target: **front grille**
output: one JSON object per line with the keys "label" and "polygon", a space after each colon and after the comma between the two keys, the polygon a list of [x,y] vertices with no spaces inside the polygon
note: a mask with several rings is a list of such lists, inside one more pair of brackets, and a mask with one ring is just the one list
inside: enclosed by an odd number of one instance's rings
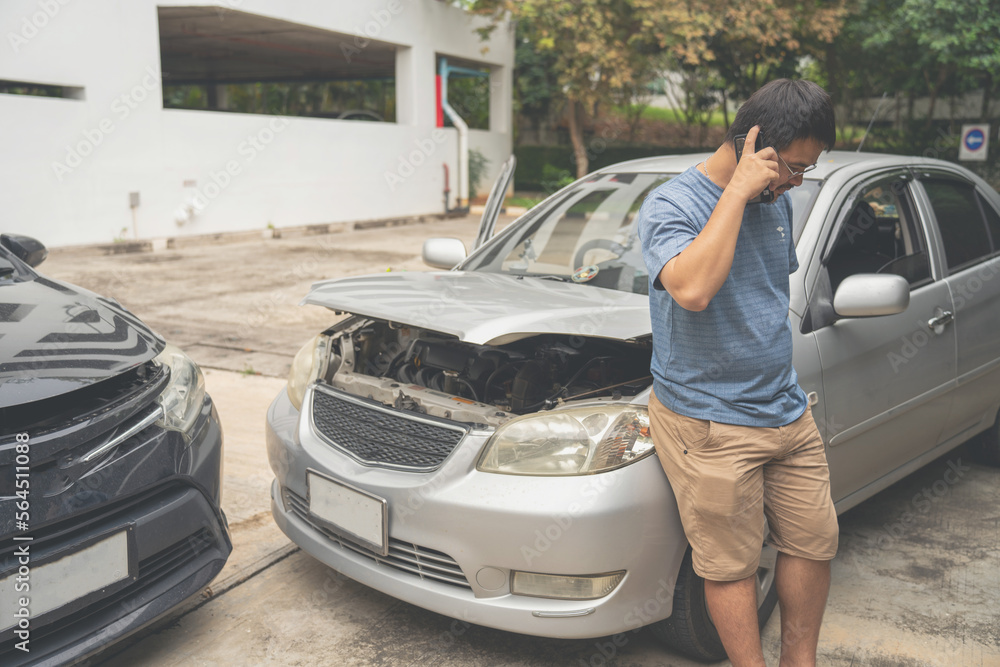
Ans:
{"label": "front grille", "polygon": [[[102,628],[110,627],[113,622],[134,623],[135,619],[125,620],[133,611],[176,587],[194,573],[185,571],[192,563],[209,558],[224,558],[227,548],[208,527],[199,527],[167,543],[160,549],[139,559],[137,563],[137,578],[123,587],[76,610],[56,609],[37,619],[32,619],[31,656],[42,655],[61,646],[74,643]],[[151,515],[177,497],[178,489],[171,488],[131,499],[114,507],[104,507],[34,533],[30,548],[34,558],[43,559],[61,549],[67,549],[87,535],[123,529],[138,516]],[[24,655],[16,650],[8,632],[0,643],[0,665],[19,664]],[[0,578],[8,574],[14,563],[13,545],[0,551]],[[207,555],[213,550],[220,552],[219,556]],[[185,579],[177,579],[182,573]]]}
{"label": "front grille", "polygon": [[378,466],[414,471],[430,471],[440,466],[456,447],[468,431],[457,423],[422,415],[417,415],[391,409],[379,403],[356,397],[329,388],[317,386],[313,393],[312,408],[312,428],[328,443],[364,463]]}
{"label": "front grille", "polygon": [[148,586],[154,582],[166,577],[217,544],[211,531],[206,528],[201,528],[196,532],[153,555],[138,561],[138,579]]}
{"label": "front grille", "polygon": [[472,588],[457,562],[446,554],[432,549],[390,538],[388,556],[382,556],[364,547],[343,538],[314,520],[309,513],[307,500],[287,489],[283,489],[285,504],[294,514],[324,536],[341,547],[365,557],[381,565],[390,567],[417,576],[421,579],[445,583],[467,589]]}

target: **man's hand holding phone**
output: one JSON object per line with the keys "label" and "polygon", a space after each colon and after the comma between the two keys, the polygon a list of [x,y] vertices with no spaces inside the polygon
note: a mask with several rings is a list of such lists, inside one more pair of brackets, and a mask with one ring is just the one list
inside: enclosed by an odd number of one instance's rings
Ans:
{"label": "man's hand holding phone", "polygon": [[753,126],[747,134],[736,137],[735,143],[737,166],[728,187],[744,196],[748,203],[771,202],[774,198],[773,184],[777,183],[780,176],[776,150],[772,147],[765,146],[760,134],[760,126]]}

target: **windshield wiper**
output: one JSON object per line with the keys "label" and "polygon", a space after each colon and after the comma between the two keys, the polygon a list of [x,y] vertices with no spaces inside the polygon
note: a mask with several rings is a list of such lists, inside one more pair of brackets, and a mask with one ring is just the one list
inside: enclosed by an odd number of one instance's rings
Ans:
{"label": "windshield wiper", "polygon": [[553,280],[561,282],[570,282],[570,277],[552,274],[537,274],[525,273],[523,274],[517,274],[517,279],[522,279],[525,277],[529,277],[547,280]]}

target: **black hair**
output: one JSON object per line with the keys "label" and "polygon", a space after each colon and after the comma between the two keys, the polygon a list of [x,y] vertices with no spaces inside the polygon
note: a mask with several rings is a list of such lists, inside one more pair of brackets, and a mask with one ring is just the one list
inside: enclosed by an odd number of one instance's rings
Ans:
{"label": "black hair", "polygon": [[832,100],[825,90],[813,82],[802,80],[778,79],[766,84],[759,89],[740,107],[732,124],[727,131],[725,143],[733,144],[737,135],[746,134],[754,125],[759,125],[766,145],[772,146],[777,150],[782,150],[798,139],[814,139],[825,145],[828,151],[835,145],[836,133]]}

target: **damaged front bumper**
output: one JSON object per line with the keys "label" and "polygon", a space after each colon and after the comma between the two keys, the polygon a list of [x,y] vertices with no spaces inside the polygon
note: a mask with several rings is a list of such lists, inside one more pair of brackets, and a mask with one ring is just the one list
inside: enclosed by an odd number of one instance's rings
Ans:
{"label": "damaged front bumper", "polygon": [[[654,456],[603,474],[559,477],[531,477],[477,472],[476,462],[492,431],[470,429],[434,470],[412,471],[358,460],[319,435],[313,425],[313,387],[306,392],[302,413],[294,408],[283,390],[271,405],[267,416],[267,449],[276,478],[272,487],[272,511],[277,525],[304,550],[342,574],[399,599],[471,623],[532,635],[566,638],[598,637],[635,629],[670,616],[674,583],[686,546],[673,495]],[[386,543],[378,544],[378,529],[369,530],[367,539],[358,539],[365,527],[346,527],[324,517],[318,500],[310,497],[313,484],[346,489],[351,499],[372,507],[366,518],[377,523],[379,502],[383,503]],[[530,590],[533,581],[556,579],[523,575],[553,575],[559,581],[613,574],[623,573],[604,595],[590,599],[555,599]],[[397,418],[412,419],[412,415],[399,410]]]}

